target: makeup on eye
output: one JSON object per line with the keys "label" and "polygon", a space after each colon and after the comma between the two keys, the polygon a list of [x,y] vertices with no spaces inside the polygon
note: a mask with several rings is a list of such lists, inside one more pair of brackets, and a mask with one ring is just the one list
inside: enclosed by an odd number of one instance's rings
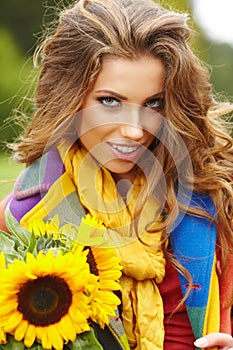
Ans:
{"label": "makeup on eye", "polygon": [[143,106],[157,111],[162,109],[164,105],[164,98],[160,97],[161,98],[154,98],[146,102]]}
{"label": "makeup on eye", "polygon": [[[98,101],[103,105],[110,108],[123,106],[122,105],[123,101],[127,101],[128,99],[125,97],[115,93],[113,94],[119,96],[118,98],[114,96],[105,96],[97,97],[97,101]],[[142,104],[143,107],[150,108],[153,110],[160,110],[163,108],[164,102],[164,98],[160,96],[162,95],[160,94],[156,94],[156,95],[150,98],[146,99],[146,102]]]}
{"label": "makeup on eye", "polygon": [[110,108],[117,107],[121,106],[122,104],[119,100],[113,97],[109,96],[104,96],[106,97],[100,97],[96,99],[103,105]]}

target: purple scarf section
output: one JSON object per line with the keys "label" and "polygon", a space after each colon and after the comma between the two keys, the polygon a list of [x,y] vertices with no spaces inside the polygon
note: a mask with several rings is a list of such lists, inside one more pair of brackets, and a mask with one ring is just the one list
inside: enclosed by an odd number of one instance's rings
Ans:
{"label": "purple scarf section", "polygon": [[49,189],[52,185],[65,171],[63,163],[57,150],[55,149],[51,150],[45,154],[39,159],[34,162],[27,168],[22,172],[16,181],[13,192],[9,199],[11,201],[10,206],[10,210],[12,214],[19,223],[21,218],[35,206],[43,197],[47,193]]}

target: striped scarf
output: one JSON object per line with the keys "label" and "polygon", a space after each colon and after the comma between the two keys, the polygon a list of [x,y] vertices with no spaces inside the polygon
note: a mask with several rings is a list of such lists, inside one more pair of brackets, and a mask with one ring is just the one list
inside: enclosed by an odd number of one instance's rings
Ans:
{"label": "striped scarf", "polygon": [[[131,349],[149,350],[154,349],[163,349],[163,310],[161,297],[156,284],[162,281],[164,273],[164,259],[159,244],[160,236],[150,236],[145,231],[143,235],[149,243],[156,243],[158,249],[153,250],[141,245],[136,239],[132,239],[132,232],[128,229],[134,207],[135,200],[142,184],[140,179],[134,185],[134,191],[131,195],[128,207],[118,197],[113,180],[107,170],[96,171],[95,162],[78,149],[72,148],[65,157],[61,150],[60,154],[63,160],[55,170],[62,171],[60,175],[45,194],[43,199],[21,219],[21,224],[26,227],[34,217],[42,217],[45,221],[57,214],[62,224],[69,222],[79,225],[81,217],[88,211],[102,220],[107,227],[111,227],[115,232],[120,231],[113,237],[120,242],[118,251],[122,258],[124,267],[122,280],[123,290],[124,323]],[[183,220],[178,219],[171,234],[171,245],[176,258],[190,273],[193,279],[193,287],[190,294],[186,300],[186,307],[196,339],[210,332],[219,332],[219,292],[218,281],[215,267],[216,263],[215,251],[216,237],[216,230],[215,225],[205,218],[181,214]],[[190,205],[201,209],[214,216],[216,215],[214,206],[210,197],[198,194],[193,194]],[[40,172],[38,187],[45,186],[43,179],[46,175],[46,169],[50,168],[48,162],[49,154],[45,154],[33,169]],[[143,227],[154,218],[156,204],[151,198],[146,204],[140,225]],[[180,283],[183,294],[187,293],[187,280],[180,274]],[[28,167],[20,180],[31,178],[32,167]],[[17,189],[18,193],[22,193],[19,185]],[[93,190],[92,184],[98,190]],[[106,209],[106,202],[110,205]],[[127,348],[126,341],[123,348]],[[123,231],[117,228],[123,227]],[[84,177],[79,175],[83,172]],[[129,244],[125,245],[127,239]],[[95,180],[92,179],[95,173]]]}

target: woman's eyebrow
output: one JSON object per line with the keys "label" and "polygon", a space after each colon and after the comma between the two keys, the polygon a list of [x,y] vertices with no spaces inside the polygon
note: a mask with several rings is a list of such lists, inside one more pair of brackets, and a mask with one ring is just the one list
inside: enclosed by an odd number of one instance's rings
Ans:
{"label": "woman's eyebrow", "polygon": [[101,93],[110,94],[110,95],[120,99],[123,100],[127,100],[128,98],[114,91],[106,89],[103,89],[95,91],[97,93]]}
{"label": "woman's eyebrow", "polygon": [[[126,101],[128,98],[114,91],[106,89],[102,89],[100,90],[96,90],[95,93],[101,93],[108,94],[121,100],[122,100]],[[164,91],[160,91],[162,92],[159,92],[145,99],[145,103],[153,99],[159,98],[163,98],[164,94]]]}
{"label": "woman's eyebrow", "polygon": [[164,97],[164,91],[160,91],[162,92],[159,92],[145,99],[145,103],[153,99],[162,98]]}

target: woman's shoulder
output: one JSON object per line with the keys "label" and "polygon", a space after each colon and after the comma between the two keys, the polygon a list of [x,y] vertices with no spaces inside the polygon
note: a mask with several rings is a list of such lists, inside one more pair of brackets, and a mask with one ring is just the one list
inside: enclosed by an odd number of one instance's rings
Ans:
{"label": "woman's shoulder", "polygon": [[5,209],[8,203],[12,197],[12,192],[10,193],[0,201],[0,230],[7,232],[9,232],[6,225],[5,217],[4,212],[5,214]]}
{"label": "woman's shoulder", "polygon": [[21,172],[18,178],[15,183],[13,191],[5,206],[3,202],[1,208],[2,209],[1,216],[2,220],[2,224],[5,228],[4,219],[4,214],[5,208],[7,203],[9,203],[9,209],[14,218],[19,222],[23,216],[33,208],[42,198],[48,191],[55,181],[62,175],[64,171],[64,167],[62,161],[58,152],[55,148],[46,153],[40,158],[36,160],[29,166]]}
{"label": "woman's shoulder", "polygon": [[14,197],[18,200],[22,200],[48,191],[52,184],[61,176],[64,171],[64,166],[58,151],[54,149],[46,153],[40,158],[36,160],[21,173],[19,177],[16,181],[14,188]]}

